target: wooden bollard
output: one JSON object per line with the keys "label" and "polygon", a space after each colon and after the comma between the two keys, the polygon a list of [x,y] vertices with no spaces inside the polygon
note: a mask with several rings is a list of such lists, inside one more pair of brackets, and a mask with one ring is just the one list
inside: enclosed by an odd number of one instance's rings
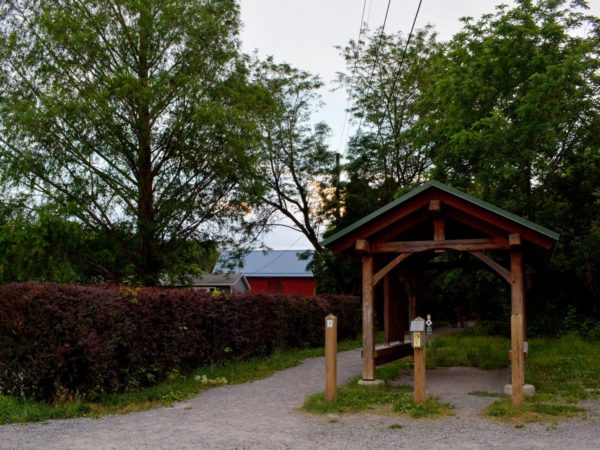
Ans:
{"label": "wooden bollard", "polygon": [[425,320],[420,317],[416,317],[411,323],[410,328],[412,345],[414,350],[414,399],[417,404],[424,403],[426,400],[426,363],[425,346],[426,342],[425,331]]}
{"label": "wooden bollard", "polygon": [[414,348],[414,399],[416,403],[420,404],[426,402],[426,364],[425,347],[421,348]]}
{"label": "wooden bollard", "polygon": [[325,390],[325,400],[329,402],[333,401],[336,397],[337,389],[336,376],[337,378],[337,317],[331,314],[325,317],[325,355],[326,363],[325,367],[326,371]]}

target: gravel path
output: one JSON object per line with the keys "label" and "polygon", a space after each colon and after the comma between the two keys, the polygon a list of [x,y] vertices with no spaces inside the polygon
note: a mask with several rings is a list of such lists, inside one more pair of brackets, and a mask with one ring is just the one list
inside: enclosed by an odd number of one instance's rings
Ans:
{"label": "gravel path", "polygon": [[[455,416],[432,420],[417,420],[396,416],[373,415],[314,416],[297,411],[307,395],[323,389],[324,371],[324,358],[312,358],[296,367],[279,372],[267,379],[241,385],[213,388],[190,400],[171,407],[124,415],[107,416],[99,419],[73,419],[26,425],[9,425],[0,427],[0,449],[303,449],[445,449],[600,449],[600,402],[590,403],[591,412],[587,420],[572,420],[561,422],[557,425],[535,424],[519,428],[480,418],[477,412],[494,399],[469,395],[473,391],[500,391],[508,378],[508,371],[480,371],[475,369],[457,368],[432,370],[427,373],[428,393],[456,405]],[[360,351],[354,350],[338,354],[339,382],[361,372]],[[401,381],[411,384],[408,377]]]}

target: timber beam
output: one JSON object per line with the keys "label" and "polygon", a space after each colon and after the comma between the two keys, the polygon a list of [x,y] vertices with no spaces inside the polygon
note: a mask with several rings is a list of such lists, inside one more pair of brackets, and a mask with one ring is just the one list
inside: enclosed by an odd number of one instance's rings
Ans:
{"label": "timber beam", "polygon": [[360,254],[370,254],[371,252],[371,247],[369,241],[360,239],[362,240],[357,240],[355,244],[355,250]]}
{"label": "timber beam", "polygon": [[402,253],[397,256],[390,262],[376,273],[373,277],[373,284],[374,286],[392,270],[403,261],[409,257],[411,253]]}
{"label": "timber beam", "polygon": [[469,252],[489,267],[500,276],[508,283],[512,283],[512,274],[505,268],[495,261],[490,257],[481,252],[473,251]]}
{"label": "timber beam", "polygon": [[506,250],[510,248],[507,240],[498,238],[487,238],[485,239],[465,239],[418,241],[404,241],[380,243],[372,246],[371,251],[374,253],[412,253],[444,249],[462,251]]}
{"label": "timber beam", "polygon": [[380,347],[375,349],[374,363],[376,367],[377,366],[391,362],[395,360],[410,356],[413,354],[413,349],[411,344],[397,343],[399,344],[393,344],[389,346]]}

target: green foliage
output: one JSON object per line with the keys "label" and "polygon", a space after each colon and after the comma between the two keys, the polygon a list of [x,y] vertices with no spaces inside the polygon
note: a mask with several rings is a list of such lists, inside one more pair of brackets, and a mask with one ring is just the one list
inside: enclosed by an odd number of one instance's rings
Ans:
{"label": "green foliage", "polygon": [[84,403],[76,401],[61,405],[48,405],[32,401],[26,400],[0,395],[0,424],[36,422],[57,419],[62,419],[89,415],[92,412],[90,406]]}
{"label": "green foliage", "polygon": [[600,345],[598,341],[589,341],[573,335],[568,335],[555,339],[534,339],[530,341],[530,349],[528,361],[526,367],[526,379],[528,383],[534,384],[540,392],[553,394],[570,401],[576,401],[588,398],[597,398],[600,394]]}
{"label": "green foliage", "polygon": [[[350,42],[342,51],[349,68],[357,71],[341,76],[342,83],[353,88],[352,112],[362,129],[350,142],[347,183],[343,186],[345,214],[334,221],[329,234],[358,220],[423,179],[435,178],[554,230],[562,236],[549,267],[544,271],[545,261],[529,258],[527,276],[532,287],[527,293],[528,316],[534,334],[556,334],[569,305],[576,307],[577,314],[600,318],[600,123],[599,70],[600,26],[597,18],[587,16],[585,2],[519,0],[511,7],[504,5],[478,19],[463,18],[463,29],[447,43],[437,44],[431,30],[420,31],[409,46],[402,71],[399,66],[406,41],[401,37],[377,33],[365,43]],[[425,274],[420,283],[426,287],[424,302],[436,316],[453,319],[453,308],[461,305],[486,320],[506,315],[507,296],[505,285],[479,271],[460,270],[439,275]]]}
{"label": "green foliage", "polygon": [[[529,309],[550,316],[563,315],[568,304],[597,317],[600,313],[600,294],[597,283],[598,257],[597,234],[599,218],[600,155],[599,66],[600,31],[597,20],[586,16],[581,3],[554,2],[521,0],[512,8],[504,6],[478,20],[465,19],[463,28],[436,56],[430,84],[421,99],[422,114],[414,129],[420,139],[431,144],[432,176],[559,232],[562,238],[548,271],[540,271],[541,262],[533,261],[535,268],[529,275],[535,288],[527,295]],[[535,322],[537,332],[548,333],[557,329],[553,320]]]}
{"label": "green foliage", "polygon": [[[69,218],[58,206],[49,204],[30,212],[19,205],[0,217],[0,283],[28,281],[40,281],[70,283],[75,282],[88,284],[102,282],[121,282],[128,281],[135,275],[135,256],[131,252],[131,241],[135,238],[129,230],[117,227],[112,230],[100,230],[91,228],[77,219]],[[217,256],[216,245],[212,242],[201,242],[189,240],[176,246],[175,251],[169,251],[164,263],[164,276],[182,283],[188,282],[191,276],[211,271]]]}
{"label": "green foliage", "polygon": [[23,191],[60,205],[88,227],[102,233],[126,228],[134,238],[127,241],[138,282],[155,285],[168,257],[173,258],[182,242],[210,240],[211,235],[222,238],[226,229],[240,234],[250,231],[250,224],[242,219],[262,189],[251,174],[256,158],[257,120],[269,104],[267,91],[250,82],[246,58],[239,53],[239,13],[236,1],[112,0],[42,2],[35,0],[6,0],[0,18],[0,163],[4,177],[10,178],[13,191]]}
{"label": "green foliage", "polygon": [[343,217],[338,217],[335,224],[339,228],[346,226],[392,200],[399,190],[412,186],[424,179],[430,163],[427,143],[417,142],[413,135],[413,127],[420,114],[418,100],[430,81],[431,57],[437,50],[436,36],[429,27],[415,32],[409,43],[403,34],[389,35],[379,31],[367,36],[366,42],[350,41],[346,47],[340,49],[345,60],[349,73],[340,75],[340,82],[348,91],[352,105],[350,110],[354,119],[360,125],[355,135],[350,138],[347,165],[348,181],[343,184],[344,196],[343,204],[345,211]]}

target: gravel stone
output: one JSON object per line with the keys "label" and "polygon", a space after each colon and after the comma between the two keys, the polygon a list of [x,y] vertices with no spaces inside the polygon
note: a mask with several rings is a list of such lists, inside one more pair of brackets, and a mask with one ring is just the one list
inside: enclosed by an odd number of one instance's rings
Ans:
{"label": "gravel stone", "polygon": [[[345,449],[541,449],[600,449],[600,402],[596,400],[581,404],[591,410],[586,418],[562,421],[556,424],[529,424],[519,428],[481,417],[479,412],[495,398],[469,395],[472,391],[501,392],[509,377],[509,371],[484,371],[468,368],[453,368],[427,371],[427,393],[455,406],[454,415],[438,419],[412,419],[400,416],[367,414],[312,415],[298,411],[307,395],[324,390],[324,358],[311,358],[293,368],[278,372],[268,379],[240,385],[216,387],[172,407],[122,415],[107,416],[97,419],[83,418],[22,425],[15,424],[0,426],[0,449]],[[339,353],[338,359],[338,381],[342,382],[361,372],[360,350]],[[412,384],[411,376],[406,376],[398,382]]]}

